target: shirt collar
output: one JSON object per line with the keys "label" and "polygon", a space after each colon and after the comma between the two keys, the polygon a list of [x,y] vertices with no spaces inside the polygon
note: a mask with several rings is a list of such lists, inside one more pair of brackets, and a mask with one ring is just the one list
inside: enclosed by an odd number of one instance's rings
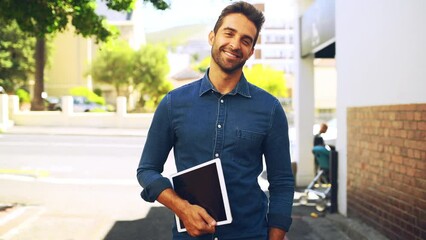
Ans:
{"label": "shirt collar", "polygon": [[[250,92],[249,89],[249,84],[244,75],[243,73],[237,85],[228,95],[234,95],[238,94],[247,98],[251,98]],[[211,82],[208,76],[209,70],[208,68],[204,76],[201,80],[201,85],[199,95],[200,96],[204,95],[208,91],[212,90],[217,92],[217,91]]]}

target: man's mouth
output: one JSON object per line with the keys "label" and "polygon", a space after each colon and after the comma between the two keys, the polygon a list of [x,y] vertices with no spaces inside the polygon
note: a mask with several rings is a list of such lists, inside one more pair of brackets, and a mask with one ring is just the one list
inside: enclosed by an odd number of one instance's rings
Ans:
{"label": "man's mouth", "polygon": [[231,58],[241,58],[241,56],[242,54],[237,51],[233,51],[228,49],[224,49],[223,52],[228,56]]}

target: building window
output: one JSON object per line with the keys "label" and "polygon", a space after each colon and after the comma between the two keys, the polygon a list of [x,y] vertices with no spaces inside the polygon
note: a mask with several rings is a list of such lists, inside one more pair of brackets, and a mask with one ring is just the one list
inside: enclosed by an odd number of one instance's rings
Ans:
{"label": "building window", "polygon": [[264,43],[275,44],[285,43],[286,41],[286,36],[283,34],[266,34],[268,35],[264,35]]}
{"label": "building window", "polygon": [[259,49],[255,49],[255,53],[254,56],[255,54],[255,59],[261,59],[262,57],[262,51]]}
{"label": "building window", "polygon": [[253,4],[254,7],[260,11],[265,12],[265,4],[261,3],[257,3],[259,4]]}

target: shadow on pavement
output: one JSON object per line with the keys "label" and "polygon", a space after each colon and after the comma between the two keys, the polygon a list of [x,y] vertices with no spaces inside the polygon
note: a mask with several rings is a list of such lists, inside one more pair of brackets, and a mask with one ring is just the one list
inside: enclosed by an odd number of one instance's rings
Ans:
{"label": "shadow on pavement", "polygon": [[[174,215],[167,207],[152,207],[145,218],[132,221],[117,221],[110,230],[104,239],[105,240],[168,240],[172,239],[172,230],[171,230],[174,220]],[[287,238],[290,240],[323,240],[324,238],[318,235],[318,228],[316,225],[322,226],[325,217],[316,211],[314,205],[310,206],[299,205],[296,200],[292,212],[293,223],[290,230],[287,234]],[[314,212],[319,214],[319,218],[312,218],[310,214]],[[324,231],[328,231],[331,229],[326,229],[327,225],[321,227]]]}
{"label": "shadow on pavement", "polygon": [[149,212],[146,218],[140,219],[133,221],[117,221],[113,226],[104,239],[105,240],[170,240],[172,237],[172,232],[171,230],[174,219],[173,213],[168,209],[164,207],[152,207]]}

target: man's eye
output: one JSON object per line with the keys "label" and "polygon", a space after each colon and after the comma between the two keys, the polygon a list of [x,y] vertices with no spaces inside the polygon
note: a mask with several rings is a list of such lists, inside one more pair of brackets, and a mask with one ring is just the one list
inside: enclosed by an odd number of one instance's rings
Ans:
{"label": "man's eye", "polygon": [[243,40],[243,44],[248,46],[249,45],[251,44],[251,41],[249,40]]}

